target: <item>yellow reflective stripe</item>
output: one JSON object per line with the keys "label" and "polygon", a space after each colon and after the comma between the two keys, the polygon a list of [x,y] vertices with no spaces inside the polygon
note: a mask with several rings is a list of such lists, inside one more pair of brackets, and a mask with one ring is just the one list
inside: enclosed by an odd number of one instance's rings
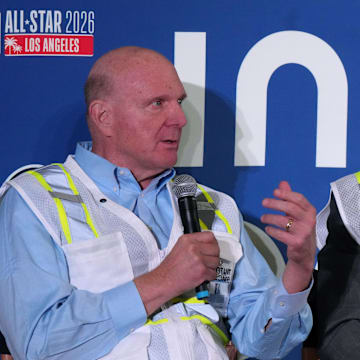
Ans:
{"label": "yellow reflective stripe", "polygon": [[197,184],[198,187],[202,192],[206,198],[209,203],[214,203],[214,201],[213,200],[209,194],[201,185]]}
{"label": "yellow reflective stripe", "polygon": [[63,205],[61,200],[58,198],[53,198],[57,207],[59,217],[61,225],[67,241],[69,245],[70,244],[72,243],[72,240],[69,225],[67,217],[66,212]]}
{"label": "yellow reflective stripe", "polygon": [[147,325],[157,325],[165,323],[167,323],[169,320],[165,318],[166,319],[162,319],[155,321],[149,320],[144,324]]}
{"label": "yellow reflective stripe", "polygon": [[194,316],[186,317],[180,317],[180,319],[185,321],[188,320],[198,319],[199,320],[204,324],[210,326],[219,336],[223,342],[224,345],[227,345],[229,343],[229,339],[228,338],[220,328],[214,324],[207,318],[203,316],[199,315],[192,315]]}
{"label": "yellow reflective stripe", "polygon": [[196,297],[192,297],[185,301],[183,301],[183,303],[188,304],[203,304],[208,303],[206,302],[208,301],[199,299]]}
{"label": "yellow reflective stripe", "polygon": [[[211,327],[221,339],[225,347],[229,342],[228,338],[225,334],[218,326],[213,323],[207,318],[201,315],[194,315],[192,316],[187,317],[185,316],[179,318],[184,321],[188,321],[196,319],[202,321],[200,322],[204,324]],[[149,320],[144,324],[146,325],[158,325],[163,324],[169,322],[169,319],[165,318],[166,319],[162,319],[155,321]]]}
{"label": "yellow reflective stripe", "polygon": [[[217,210],[216,208],[215,213],[224,223],[226,227],[228,233],[231,234],[233,233],[229,223],[228,221],[218,208]],[[210,195],[201,185],[197,184],[198,188],[201,190],[208,202],[214,204],[214,202]]]}
{"label": "yellow reflective stripe", "polygon": [[42,175],[39,173],[31,170],[27,172],[34,176],[43,187],[48,191],[53,192],[52,188],[50,186],[46,181]]}
{"label": "yellow reflective stripe", "polygon": [[202,230],[208,230],[208,228],[206,224],[199,218],[199,223]]}
{"label": "yellow reflective stripe", "polygon": [[89,212],[85,204],[85,203],[82,202],[81,204],[83,208],[86,217],[86,221],[89,226],[97,239],[99,236],[97,231],[92,220]]}
{"label": "yellow reflective stripe", "polygon": [[59,163],[54,163],[51,165],[56,165],[60,167],[66,176],[70,187],[73,192],[74,195],[79,195],[79,193],[71,177],[71,176],[64,167],[63,164]]}
{"label": "yellow reflective stripe", "polygon": [[228,233],[231,234],[233,233],[231,228],[230,225],[225,217],[220,211],[220,210],[216,209],[218,210],[215,210],[216,215],[223,221],[226,227]]}
{"label": "yellow reflective stripe", "polygon": [[[52,165],[56,165],[60,167],[66,176],[69,185],[74,195],[79,195],[79,193],[76,187],[70,174],[61,163],[55,163]],[[86,219],[86,221],[88,225],[94,234],[95,238],[99,237],[98,233],[95,227],[89,212],[85,203],[81,202],[82,207],[84,211]]]}
{"label": "yellow reflective stripe", "polygon": [[358,184],[360,184],[360,171],[358,172],[357,172],[354,174],[357,180]]}
{"label": "yellow reflective stripe", "polygon": [[[61,200],[58,198],[54,198],[53,196],[53,199],[56,205],[59,217],[60,223],[66,239],[69,244],[73,242],[72,241],[68,220],[67,217],[66,212],[63,205]],[[29,174],[33,175],[44,188],[49,192],[53,192],[52,188],[51,187],[46,181],[44,177],[39,173],[34,171],[28,171]]]}

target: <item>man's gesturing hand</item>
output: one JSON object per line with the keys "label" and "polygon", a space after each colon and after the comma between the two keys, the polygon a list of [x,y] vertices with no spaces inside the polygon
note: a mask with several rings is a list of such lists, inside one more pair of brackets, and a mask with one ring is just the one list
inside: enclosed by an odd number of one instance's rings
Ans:
{"label": "man's gesturing hand", "polygon": [[262,203],[264,207],[282,212],[285,214],[266,214],[261,217],[262,222],[274,226],[266,226],[265,231],[272,237],[282,242],[287,245],[287,252],[288,262],[283,277],[283,282],[286,289],[289,293],[293,293],[301,291],[308,287],[312,274],[316,249],[315,231],[316,217],[316,210],[303,195],[292,191],[290,186],[286,181],[282,181],[274,192],[275,198],[265,198]]}
{"label": "man's gesturing hand", "polygon": [[219,258],[220,250],[217,241],[212,232],[206,231],[206,232],[187,234],[180,237],[172,250],[160,265],[152,271],[135,279],[134,281],[139,292],[148,314],[149,315],[167,301],[189,290],[194,288],[206,280],[212,280],[216,278],[216,269],[219,265]]}

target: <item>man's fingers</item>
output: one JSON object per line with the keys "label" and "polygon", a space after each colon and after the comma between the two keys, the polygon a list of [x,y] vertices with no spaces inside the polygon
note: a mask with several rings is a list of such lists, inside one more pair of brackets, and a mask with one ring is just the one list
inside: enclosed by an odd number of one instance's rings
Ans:
{"label": "man's fingers", "polygon": [[217,242],[215,237],[213,233],[210,231],[202,231],[204,232],[199,232],[185,235],[188,236],[190,236],[198,241],[210,243],[213,242]]}
{"label": "man's fingers", "polygon": [[270,209],[279,211],[284,213],[291,217],[299,219],[303,217],[305,213],[303,209],[296,204],[288,201],[286,201],[270,198],[265,198],[262,203],[263,206]]}
{"label": "man's fingers", "polygon": [[316,215],[316,210],[303,196],[302,198],[306,201],[299,200],[301,201],[281,200],[283,199],[266,198],[263,200],[262,205],[267,208],[285,213],[287,216],[295,218],[300,220],[310,216],[312,217]]}
{"label": "man's fingers", "polygon": [[265,229],[266,233],[271,237],[287,245],[291,245],[293,243],[294,239],[290,232],[287,232],[282,229],[273,227],[271,226],[266,226]]}
{"label": "man's fingers", "polygon": [[219,267],[220,263],[220,261],[219,257],[207,256],[206,256],[204,260],[204,262],[207,266],[209,268],[215,270]]}
{"label": "man's fingers", "polygon": [[188,250],[186,251],[190,254],[193,254],[194,256],[205,257],[214,257],[218,258],[220,254],[220,250],[218,244],[201,244],[192,242],[192,243],[188,245]]}
{"label": "man's fingers", "polygon": [[216,270],[220,263],[219,257],[215,256],[208,256],[200,254],[196,254],[190,263],[192,264],[191,267],[190,271],[198,274],[202,280],[201,282],[205,280],[209,280],[210,281],[216,278],[217,275]]}
{"label": "man's fingers", "polygon": [[287,181],[281,181],[279,185],[279,189],[286,191],[292,191],[291,188],[291,187]]}
{"label": "man's fingers", "polygon": [[213,243],[217,242],[215,237],[213,233],[209,231],[205,231],[203,232],[199,232],[182,235],[182,237],[188,239],[192,241],[195,241],[203,243]]}
{"label": "man's fingers", "polygon": [[294,224],[295,220],[292,218],[288,216],[273,214],[264,214],[266,215],[262,215],[260,219],[262,223],[273,225],[278,227],[282,229],[283,230],[287,230],[287,226],[287,225],[291,227],[288,229],[288,232]]}
{"label": "man's fingers", "polygon": [[308,209],[312,207],[311,203],[309,202],[303,194],[287,190],[280,188],[278,188],[274,190],[274,196],[279,199],[282,200],[293,203],[297,205],[302,208],[302,209],[307,211]]}
{"label": "man's fingers", "polygon": [[[274,191],[274,196],[279,200],[281,200],[293,203],[302,208],[302,209],[307,211],[308,209],[312,207],[311,203],[309,202],[303,194],[292,191],[290,184],[286,181],[281,181],[278,187]],[[266,207],[273,208],[273,203],[265,201],[264,207],[265,206]],[[273,209],[277,210],[284,211],[283,210],[275,208]]]}
{"label": "man's fingers", "polygon": [[[260,219],[262,223],[272,225],[267,227],[267,232],[270,236],[274,236],[278,240],[282,241],[284,240],[283,236],[287,236],[289,233],[293,235],[295,234],[299,236],[308,236],[310,232],[311,232],[315,225],[315,215],[313,218],[305,214],[303,219],[298,219],[294,216],[274,214],[263,214]],[[278,231],[274,232],[271,229],[276,227]],[[285,233],[280,235],[280,231],[281,232]],[[281,235],[281,239],[277,238]]]}
{"label": "man's fingers", "polygon": [[216,256],[218,257],[220,253],[220,249],[217,241],[212,232],[202,232],[200,233],[196,233],[188,234],[184,235],[184,241],[189,242],[190,250],[196,253],[207,256]]}
{"label": "man's fingers", "polygon": [[297,233],[302,232],[301,228],[302,226],[301,222],[298,222],[292,218],[286,216],[273,214],[266,214],[261,217],[261,220],[263,223],[272,225],[274,226],[266,226],[265,231],[272,237],[286,244],[287,245],[291,244],[294,240],[292,236],[296,229]]}

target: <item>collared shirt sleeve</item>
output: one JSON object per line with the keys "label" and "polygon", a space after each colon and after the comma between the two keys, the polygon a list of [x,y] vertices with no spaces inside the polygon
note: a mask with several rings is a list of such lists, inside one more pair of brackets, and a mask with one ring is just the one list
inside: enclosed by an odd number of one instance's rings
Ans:
{"label": "collared shirt sleeve", "polygon": [[[298,344],[305,340],[312,326],[312,317],[310,308],[306,301],[311,287],[302,292],[294,294],[288,294],[280,279],[273,274],[265,260],[260,254],[253,244],[242,224],[240,241],[243,248],[243,256],[236,265],[235,274],[228,309],[228,313],[232,339],[239,351],[243,354],[261,359],[278,359],[283,357]],[[271,318],[271,324],[265,329]]]}
{"label": "collared shirt sleeve", "polygon": [[26,359],[68,358],[77,360],[98,358],[105,355],[125,336],[132,330],[144,324],[146,320],[146,313],[138,292],[133,282],[126,283],[106,292],[97,294],[77,289],[70,284],[66,260],[63,251],[53,240],[23,200],[14,189],[10,188],[2,200],[0,208],[0,290],[0,327],[6,338],[11,352],[15,358]]}

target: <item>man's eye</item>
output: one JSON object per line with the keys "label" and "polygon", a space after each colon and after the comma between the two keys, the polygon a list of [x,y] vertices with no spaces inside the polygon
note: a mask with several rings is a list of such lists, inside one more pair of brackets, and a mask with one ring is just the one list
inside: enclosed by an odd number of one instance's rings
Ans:
{"label": "man's eye", "polygon": [[162,100],[157,100],[153,102],[153,105],[156,106],[161,106],[162,104]]}
{"label": "man's eye", "polygon": [[185,99],[178,99],[177,103],[178,101],[178,105],[179,103],[181,105],[184,100]]}

